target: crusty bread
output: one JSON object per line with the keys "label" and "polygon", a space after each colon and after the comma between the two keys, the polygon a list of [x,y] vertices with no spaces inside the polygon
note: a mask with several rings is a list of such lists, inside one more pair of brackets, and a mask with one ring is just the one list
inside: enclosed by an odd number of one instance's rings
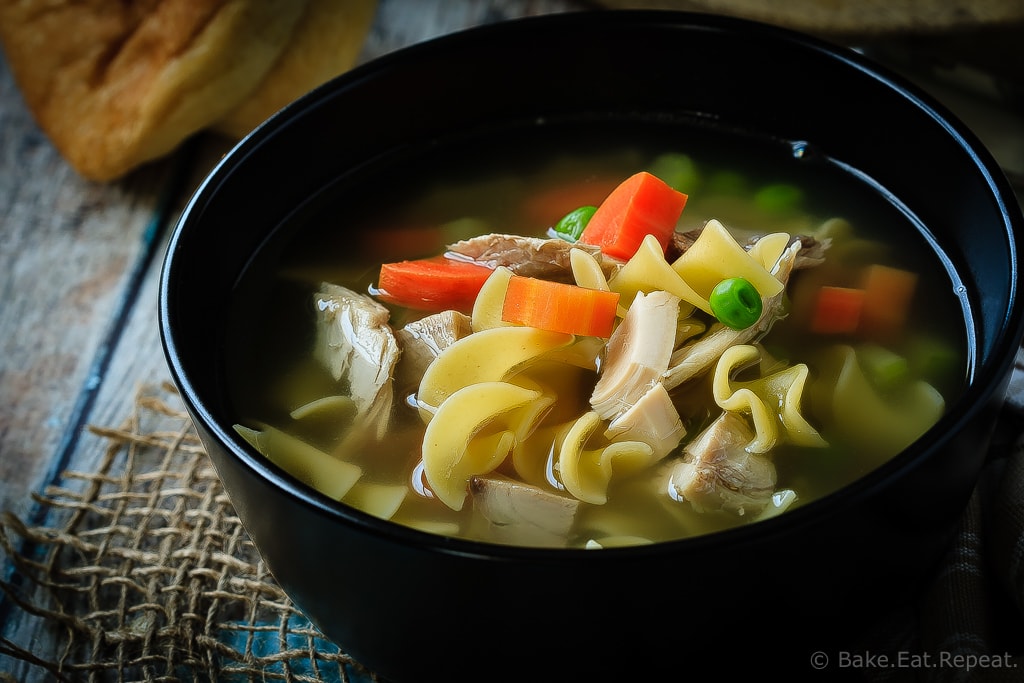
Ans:
{"label": "crusty bread", "polygon": [[355,64],[374,16],[376,0],[310,0],[284,53],[253,93],[215,125],[216,129],[234,137],[242,137],[273,113],[308,91],[350,68]]}
{"label": "crusty bread", "polygon": [[[84,177],[102,181],[116,179],[141,164],[167,154],[195,132],[214,126],[240,136],[286,101],[352,65],[371,21],[376,0],[345,0],[346,12],[329,10],[329,0],[137,0],[129,3],[106,0],[0,0],[0,37],[10,69],[33,116],[68,162]],[[287,80],[287,89],[278,84],[279,79]],[[324,39],[332,31],[337,41]]]}

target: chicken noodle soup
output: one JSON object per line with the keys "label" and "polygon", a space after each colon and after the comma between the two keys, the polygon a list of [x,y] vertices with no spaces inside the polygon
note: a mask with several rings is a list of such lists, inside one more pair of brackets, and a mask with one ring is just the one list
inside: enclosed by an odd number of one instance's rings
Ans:
{"label": "chicken noodle soup", "polygon": [[606,136],[601,150],[575,145],[567,134],[529,145],[520,140],[458,148],[368,178],[361,194],[334,198],[301,216],[256,260],[238,288],[227,366],[240,434],[276,464],[324,494],[377,516],[429,532],[516,545],[601,548],[682,538],[755,522],[823,497],[886,462],[930,428],[961,389],[966,373],[964,307],[954,276],[911,219],[875,189],[801,148],[701,132],[692,139],[616,142]]}

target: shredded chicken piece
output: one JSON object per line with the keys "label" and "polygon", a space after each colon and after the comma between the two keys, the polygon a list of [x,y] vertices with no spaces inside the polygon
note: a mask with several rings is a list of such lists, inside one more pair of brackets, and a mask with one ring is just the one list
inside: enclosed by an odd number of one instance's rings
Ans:
{"label": "shredded chicken piece", "polygon": [[703,225],[702,227],[686,231],[676,231],[672,236],[666,248],[666,259],[670,262],[675,260],[690,248],[703,231]]}
{"label": "shredded chicken piece", "polygon": [[492,233],[457,242],[446,247],[450,254],[480,263],[493,269],[503,265],[518,275],[569,283],[574,283],[569,254],[573,248],[583,249],[595,257],[601,265],[607,278],[616,266],[602,257],[599,247],[557,239],[547,239],[506,234]]}
{"label": "shredded chicken piece", "polygon": [[627,411],[653,386],[661,381],[668,368],[675,340],[680,299],[671,293],[656,290],[646,294],[639,292],[631,304],[625,317],[609,338],[600,376],[591,395],[590,404],[601,418],[613,420]]}
{"label": "shredded chicken piece", "polygon": [[754,433],[740,415],[726,411],[690,443],[685,447],[683,460],[674,464],[670,470],[669,489],[678,499],[689,501],[697,511],[724,510],[740,515],[758,513],[771,503],[777,480],[774,463],[765,455],[750,453],[744,447],[754,438]]}
{"label": "shredded chicken piece", "polygon": [[474,506],[493,526],[495,537],[504,542],[525,545],[555,547],[565,547],[580,504],[576,499],[500,476],[476,476],[470,480],[470,493]]}
{"label": "shredded chicken piece", "polygon": [[377,438],[382,438],[388,429],[393,401],[393,372],[401,352],[388,322],[390,314],[387,308],[368,297],[341,286],[324,282],[314,297],[317,321],[314,355],[337,381],[345,382],[356,407],[356,420],[375,423]]}
{"label": "shredded chicken piece", "polygon": [[799,236],[795,239],[799,240],[801,247],[795,259],[793,266],[793,270],[798,270],[819,265],[825,260],[825,252],[831,245],[831,239],[827,238],[820,240],[810,236]]}
{"label": "shredded chicken piece", "polygon": [[660,382],[651,388],[630,408],[610,423],[605,433],[606,438],[622,441],[640,441],[652,446],[654,460],[662,459],[678,446],[686,432],[680,416],[668,392]]}
{"label": "shredded chicken piece", "polygon": [[398,387],[418,386],[427,366],[446,348],[456,341],[469,335],[473,330],[470,316],[454,310],[446,310],[411,322],[395,332],[396,340],[402,350],[402,354],[395,373],[395,382]]}

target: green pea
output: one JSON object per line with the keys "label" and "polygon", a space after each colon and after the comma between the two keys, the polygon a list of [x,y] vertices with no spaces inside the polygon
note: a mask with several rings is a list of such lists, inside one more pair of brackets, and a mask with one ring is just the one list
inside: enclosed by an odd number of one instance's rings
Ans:
{"label": "green pea", "polygon": [[776,183],[761,188],[754,194],[754,203],[757,208],[766,212],[776,214],[784,213],[798,209],[803,201],[803,193],[801,189],[793,185],[782,183]]}
{"label": "green pea", "polygon": [[955,382],[959,371],[960,355],[956,350],[947,343],[931,336],[921,335],[911,337],[908,343],[908,360],[915,375],[938,387],[948,386],[951,382]]}
{"label": "green pea", "polygon": [[696,192],[699,187],[701,177],[696,165],[692,158],[685,154],[679,153],[664,153],[654,159],[649,168],[650,172],[678,191],[690,194]]}
{"label": "green pea", "polygon": [[736,277],[723,280],[715,286],[709,298],[709,304],[716,318],[726,326],[736,330],[742,330],[756,323],[760,317],[763,309],[763,304],[759,292],[750,282],[743,278]]}
{"label": "green pea", "polygon": [[890,391],[907,382],[910,375],[909,361],[904,357],[880,345],[870,343],[866,343],[857,348],[857,357],[868,379],[881,391]]}
{"label": "green pea", "polygon": [[559,220],[554,227],[554,231],[562,238],[573,242],[577,241],[588,223],[598,208],[594,206],[583,206],[572,211]]}
{"label": "green pea", "polygon": [[714,173],[709,177],[707,184],[707,190],[710,195],[723,195],[736,196],[748,194],[748,184],[744,176],[737,172],[726,170],[722,170]]}

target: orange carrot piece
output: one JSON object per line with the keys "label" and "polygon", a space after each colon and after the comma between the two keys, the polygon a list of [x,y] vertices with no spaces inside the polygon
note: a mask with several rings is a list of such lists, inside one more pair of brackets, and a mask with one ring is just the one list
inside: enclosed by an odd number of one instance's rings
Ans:
{"label": "orange carrot piece", "polygon": [[863,280],[865,295],[863,310],[859,332],[865,337],[877,340],[893,340],[903,332],[919,277],[913,272],[893,267],[876,264],[866,268]]}
{"label": "orange carrot piece", "polygon": [[493,271],[482,265],[436,256],[422,259],[382,264],[380,271],[377,296],[383,301],[410,308],[435,312],[453,310],[469,313],[482,286]]}
{"label": "orange carrot piece", "polygon": [[513,275],[509,280],[502,310],[502,320],[545,330],[585,336],[608,337],[613,330],[619,297],[619,293],[580,287],[575,285]]}
{"label": "orange carrot piece", "polygon": [[359,238],[361,253],[371,261],[383,261],[387,259],[415,259],[437,253],[445,244],[448,236],[440,225],[403,225],[374,228],[361,232]]}
{"label": "orange carrot piece", "polygon": [[818,291],[812,316],[810,326],[811,331],[821,334],[854,334],[860,326],[865,299],[865,291],[861,289],[832,286],[822,286]]}
{"label": "orange carrot piece", "polygon": [[647,234],[655,235],[663,249],[667,248],[688,197],[648,172],[639,172],[619,184],[601,203],[580,237],[581,242],[600,247],[603,253],[622,260],[627,260],[634,255]]}
{"label": "orange carrot piece", "polygon": [[614,189],[620,181],[611,179],[587,179],[579,181],[570,182],[533,194],[524,201],[523,212],[528,225],[551,227],[566,214],[582,206],[598,206]]}

